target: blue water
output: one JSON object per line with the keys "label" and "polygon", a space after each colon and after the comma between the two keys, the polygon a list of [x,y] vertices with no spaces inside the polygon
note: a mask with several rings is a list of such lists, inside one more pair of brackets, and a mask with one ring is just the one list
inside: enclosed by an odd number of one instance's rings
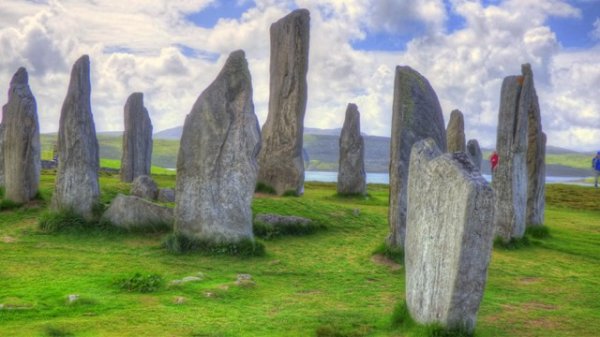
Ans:
{"label": "blue water", "polygon": [[[305,181],[330,182],[337,182],[337,172],[317,171],[305,171]],[[385,173],[367,173],[367,183],[384,184],[389,184],[389,174]],[[546,176],[546,183],[564,183],[578,181],[586,177],[566,177],[550,176]],[[491,175],[482,175],[487,181],[491,181]]]}

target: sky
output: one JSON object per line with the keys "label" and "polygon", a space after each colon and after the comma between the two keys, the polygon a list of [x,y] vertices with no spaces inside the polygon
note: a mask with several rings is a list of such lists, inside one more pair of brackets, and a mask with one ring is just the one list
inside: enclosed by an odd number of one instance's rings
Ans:
{"label": "sky", "polygon": [[9,80],[21,65],[28,69],[31,88],[37,100],[41,132],[55,132],[58,128],[60,110],[66,93],[72,64],[83,54],[91,56],[92,108],[97,131],[123,130],[123,106],[130,93],[141,91],[156,131],[182,125],[195,100],[217,75],[230,52],[243,48],[248,60],[253,82],[255,111],[261,124],[266,120],[269,95],[269,26],[296,8],[308,8],[311,14],[308,94],[305,127],[338,128],[342,127],[347,102],[357,103],[361,116],[361,129],[368,135],[390,136],[394,75],[396,65],[408,65],[426,77],[438,95],[447,124],[451,110],[458,109],[464,113],[466,139],[477,139],[484,148],[495,148],[501,82],[505,76],[519,75],[522,63],[531,63],[541,108],[542,123],[549,144],[581,151],[600,150],[600,0],[229,0],[0,0],[0,104],[6,103]]}

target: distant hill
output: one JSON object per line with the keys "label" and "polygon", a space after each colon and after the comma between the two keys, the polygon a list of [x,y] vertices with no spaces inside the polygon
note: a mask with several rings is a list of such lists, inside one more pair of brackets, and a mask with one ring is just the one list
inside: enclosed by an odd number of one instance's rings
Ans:
{"label": "distant hill", "polygon": [[[339,158],[339,139],[340,129],[327,129],[305,128],[304,139],[304,149],[306,153],[307,170],[337,171]],[[547,174],[553,176],[591,176],[590,168],[592,154],[584,153],[549,145],[547,149],[546,161],[547,165]],[[156,132],[154,138],[152,164],[160,167],[171,168],[176,167],[176,163],[180,140],[183,127],[176,127]],[[365,164],[367,172],[388,172],[389,166],[390,137],[363,135],[365,140]],[[121,160],[122,132],[98,132],[97,136],[99,141],[101,158]],[[56,133],[42,135],[41,140],[45,158],[51,158],[52,147],[56,142]],[[483,148],[483,156],[482,169],[483,173],[489,174],[490,170],[488,160],[491,150]]]}

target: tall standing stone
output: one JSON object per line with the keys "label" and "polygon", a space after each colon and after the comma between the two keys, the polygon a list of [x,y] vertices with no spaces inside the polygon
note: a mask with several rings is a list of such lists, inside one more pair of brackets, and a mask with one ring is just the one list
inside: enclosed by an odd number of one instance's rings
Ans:
{"label": "tall standing stone", "polygon": [[522,69],[523,75],[531,78],[531,100],[527,109],[528,127],[527,167],[528,177],[526,224],[529,226],[536,226],[543,225],[544,221],[545,201],[545,170],[546,136],[542,130],[541,115],[539,103],[533,80],[533,73],[529,64],[523,64]]}
{"label": "tall standing stone", "polygon": [[150,175],[151,171],[152,141],[152,133],[153,127],[147,109],[143,106],[143,93],[133,93],[128,98],[124,108],[124,123],[125,129],[123,135],[123,147],[120,173],[121,181],[126,182],[131,182],[137,177],[143,175]]}
{"label": "tall standing stone", "polygon": [[3,150],[4,136],[4,124],[0,122],[0,187],[4,188],[4,154]]}
{"label": "tall standing stone", "polygon": [[25,68],[20,67],[14,75],[10,83],[8,94],[8,102],[3,108],[3,117],[4,139],[2,143],[3,148],[5,187],[5,199],[20,203],[28,202],[37,194],[39,184],[41,164],[40,157],[40,148],[39,127],[36,101],[28,84],[28,74]]}
{"label": "tall standing stone", "polygon": [[175,217],[175,232],[192,239],[216,242],[234,242],[253,238],[251,201],[253,197],[258,169],[256,160],[260,147],[260,132],[257,118],[254,112],[251,78],[244,52],[239,50],[230,54],[223,68],[211,85],[202,92],[185,121],[178,158],[177,169]]}
{"label": "tall standing stone", "polygon": [[366,192],[366,175],[364,165],[364,140],[361,134],[360,127],[360,114],[356,105],[350,102],[347,107],[344,124],[341,133],[339,143],[340,150],[338,175],[337,192],[341,194],[355,194],[364,195]]}
{"label": "tall standing stone", "polygon": [[496,192],[496,210],[495,219],[497,235],[505,242],[509,242],[513,238],[522,238],[525,232],[528,182],[526,157],[527,153],[528,113],[534,94],[533,79],[531,75],[524,72],[522,76],[509,76],[504,79],[501,92],[496,148],[499,158],[499,162],[494,175],[493,187]]}
{"label": "tall standing stone", "polygon": [[467,142],[467,147],[466,152],[469,158],[475,167],[480,171],[481,171],[482,159],[482,153],[478,142],[476,139],[472,139]]}
{"label": "tall standing stone", "polygon": [[453,110],[451,113],[446,132],[447,134],[447,148],[449,153],[456,152],[465,152],[465,143],[464,120],[463,113],[459,110]]}
{"label": "tall standing stone", "polygon": [[408,187],[408,212],[405,253],[406,283],[406,301],[411,317],[421,324],[437,323],[447,328],[474,331],[478,309],[484,292],[494,233],[494,191],[473,165],[464,153],[459,152],[442,154],[435,142],[431,138],[415,144],[412,151]]}
{"label": "tall standing stone", "polygon": [[303,145],[303,127],[307,96],[307,82],[306,78],[308,69],[310,13],[305,9],[298,9],[271,25],[270,31],[271,43],[270,70],[270,87],[269,110],[267,119],[262,129],[262,150],[259,156],[259,168],[258,181],[274,188],[279,195],[291,190],[298,195],[303,194],[304,187],[304,167],[302,151]]}
{"label": "tall standing stone", "polygon": [[90,61],[88,56],[84,55],[76,61],[72,69],[68,91],[61,110],[57,147],[58,155],[58,167],[52,203],[53,211],[70,210],[87,218],[93,217],[93,209],[97,202],[100,194],[98,178],[99,160],[98,145],[90,101],[91,92],[90,73]]}
{"label": "tall standing stone", "polygon": [[413,144],[420,140],[430,137],[436,142],[442,151],[446,152],[446,134],[444,121],[441,108],[436,94],[426,78],[408,66],[396,66],[392,119],[392,125],[390,163],[390,190],[388,218],[390,229],[390,234],[388,238],[388,245],[395,247],[403,247],[405,239],[407,199],[407,188],[410,154]]}

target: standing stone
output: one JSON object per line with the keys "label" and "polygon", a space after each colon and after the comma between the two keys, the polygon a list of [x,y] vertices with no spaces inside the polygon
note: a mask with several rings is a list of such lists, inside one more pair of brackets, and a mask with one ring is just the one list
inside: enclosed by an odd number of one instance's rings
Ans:
{"label": "standing stone", "polygon": [[451,113],[449,122],[446,130],[447,136],[447,144],[448,152],[452,153],[455,152],[465,152],[465,143],[464,120],[463,113],[459,110],[453,110]]}
{"label": "standing stone", "polygon": [[494,191],[464,153],[459,152],[443,154],[431,138],[415,144],[412,150],[408,185],[408,207],[405,254],[406,282],[406,301],[411,317],[421,324],[430,324],[437,323],[449,329],[462,329],[472,332],[475,327],[477,313],[484,291],[494,235]]}
{"label": "standing stone", "polygon": [[58,138],[58,167],[52,205],[53,211],[71,210],[87,218],[93,217],[92,211],[98,200],[100,195],[98,178],[99,162],[98,144],[90,102],[91,89],[90,78],[90,63],[88,55],[84,55],[76,61],[72,69],[68,91],[61,110]]}
{"label": "standing stone", "polygon": [[11,80],[8,95],[8,102],[3,108],[3,119],[2,124],[4,129],[3,146],[5,189],[5,199],[11,200],[18,203],[25,203],[34,198],[38,191],[41,169],[39,127],[36,101],[28,84],[28,74],[25,68],[19,68]]}
{"label": "standing stone", "polygon": [[344,124],[341,133],[339,143],[340,152],[339,159],[339,168],[337,190],[338,194],[355,194],[364,195],[366,192],[366,175],[364,165],[364,140],[361,134],[360,127],[360,114],[356,105],[350,102],[347,107]]}
{"label": "standing stone", "polygon": [[532,75],[524,73],[523,76],[509,76],[504,79],[501,92],[496,148],[499,158],[499,162],[493,177],[493,187],[496,192],[496,204],[495,219],[497,235],[506,243],[515,238],[522,238],[525,231],[527,199],[527,168],[526,157],[527,151],[528,113],[534,92]]}
{"label": "standing stone", "polygon": [[123,147],[120,173],[121,181],[126,182],[131,182],[137,177],[141,175],[150,175],[152,150],[152,133],[153,127],[147,110],[143,104],[143,93],[133,93],[128,98],[124,108],[124,123],[125,129],[123,135]]}
{"label": "standing stone", "polygon": [[445,126],[441,108],[436,94],[426,78],[408,66],[397,66],[395,75],[393,109],[392,114],[392,125],[390,163],[390,191],[388,220],[390,228],[390,234],[388,238],[388,245],[394,247],[403,247],[405,239],[407,199],[407,188],[410,154],[413,144],[420,140],[431,137],[445,153],[447,148]]}
{"label": "standing stone", "polygon": [[262,150],[259,156],[259,168],[258,181],[274,188],[278,196],[290,190],[299,195],[304,193],[304,167],[302,151],[303,145],[303,127],[307,96],[307,82],[306,78],[308,69],[310,13],[305,9],[298,9],[271,25],[270,31],[271,43],[270,70],[270,87],[269,110],[266,122],[262,129]]}
{"label": "standing stone", "polygon": [[476,139],[472,139],[467,142],[467,150],[466,152],[469,158],[476,168],[480,171],[481,171],[482,159],[482,153],[479,145],[477,140]]}
{"label": "standing stone", "polygon": [[536,226],[543,225],[544,221],[545,199],[545,167],[546,135],[542,132],[541,115],[537,94],[535,89],[531,67],[529,64],[523,64],[522,69],[523,75],[531,77],[531,84],[532,90],[531,101],[527,110],[528,120],[528,136],[527,159],[528,185],[526,223],[529,226]]}
{"label": "standing stone", "polygon": [[0,122],[0,187],[4,188],[4,154],[3,150],[4,136],[4,124]]}
{"label": "standing stone", "polygon": [[244,52],[239,50],[230,54],[223,68],[215,80],[199,97],[185,121],[177,163],[175,221],[175,232],[192,239],[216,242],[235,242],[245,239],[253,239],[251,204],[254,192],[258,167],[256,160],[260,147],[260,131],[253,104],[251,78]]}
{"label": "standing stone", "polygon": [[150,176],[146,175],[140,175],[134,179],[131,185],[130,194],[138,197],[147,199],[152,200],[156,200],[158,196],[159,190],[157,185],[154,180]]}

